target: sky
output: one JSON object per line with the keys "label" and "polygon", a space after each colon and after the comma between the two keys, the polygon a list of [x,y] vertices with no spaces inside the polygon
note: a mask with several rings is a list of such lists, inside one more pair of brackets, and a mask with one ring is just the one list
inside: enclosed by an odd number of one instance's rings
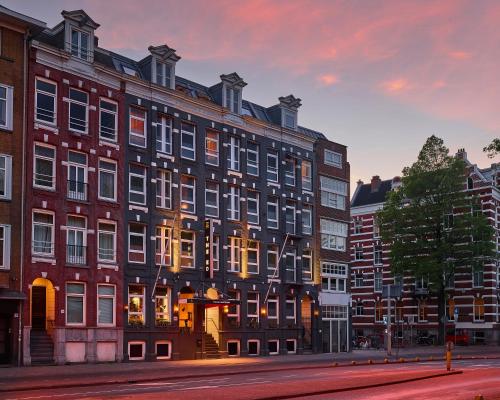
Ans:
{"label": "sky", "polygon": [[0,0],[0,4],[44,21],[51,27],[61,21],[61,10],[83,9],[102,26],[96,31],[100,46],[139,60],[148,54],[148,45],[169,44],[182,57],[176,68],[176,74],[209,86],[219,82],[221,74],[236,72],[248,83],[243,92],[244,98],[265,106],[276,105],[278,97],[292,94],[302,99],[302,106],[298,112],[299,124],[323,132],[331,140],[348,146],[348,160],[351,165],[351,182],[360,179],[367,183],[374,174],[386,180],[400,174],[402,169],[414,162],[426,138],[434,134],[442,138],[453,154],[460,148],[466,148],[469,160],[483,168],[498,160],[488,159],[481,149],[494,138],[500,136],[500,1],[492,0],[393,1],[277,0],[144,0],[140,1],[128,0]]}

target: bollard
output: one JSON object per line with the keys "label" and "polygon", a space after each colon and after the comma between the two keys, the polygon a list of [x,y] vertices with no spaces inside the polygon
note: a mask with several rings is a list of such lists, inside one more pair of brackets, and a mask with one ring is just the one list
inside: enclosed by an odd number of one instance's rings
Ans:
{"label": "bollard", "polygon": [[373,362],[370,358],[368,361],[368,365],[369,363],[370,365],[374,363]]}
{"label": "bollard", "polygon": [[419,356],[418,358],[417,356],[415,359],[415,362],[419,362],[420,360]]}
{"label": "bollard", "polygon": [[388,363],[389,361],[386,357],[384,360],[384,363]]}
{"label": "bollard", "polygon": [[451,353],[452,347],[452,342],[447,342],[446,351],[446,365],[447,371],[449,371],[451,370],[451,366],[452,352]]}
{"label": "bollard", "polygon": [[400,363],[404,363],[405,361],[405,359],[404,358],[400,358],[399,361]]}
{"label": "bollard", "polygon": [[336,362],[332,365],[335,367],[339,366],[338,365],[338,362]]}
{"label": "bollard", "polygon": [[484,397],[481,395],[476,395],[474,398],[474,400],[484,400]]}
{"label": "bollard", "polygon": [[352,361],[351,363],[352,365],[356,365],[356,361]]}

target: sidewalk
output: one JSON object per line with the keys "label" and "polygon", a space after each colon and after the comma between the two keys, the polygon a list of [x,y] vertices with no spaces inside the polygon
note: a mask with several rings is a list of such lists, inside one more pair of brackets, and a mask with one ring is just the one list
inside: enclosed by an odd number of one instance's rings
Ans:
{"label": "sidewalk", "polygon": [[[355,350],[350,353],[326,353],[306,355],[289,355],[252,358],[248,357],[205,360],[193,360],[150,362],[135,362],[104,364],[87,364],[56,366],[45,366],[4,368],[0,370],[0,392],[47,388],[82,386],[89,386],[114,383],[143,382],[159,380],[238,374],[255,371],[286,370],[308,368],[322,368],[334,363],[343,364],[349,364],[353,361],[365,363],[369,360],[380,362],[387,357],[384,350]],[[424,358],[430,357],[441,358],[444,354],[444,349],[440,347],[429,346],[400,349],[393,349],[393,355],[389,359],[395,360],[402,357],[408,359],[417,357]],[[464,358],[477,357],[500,358],[500,346],[471,346],[469,347],[456,347],[453,353],[454,358],[459,356]]]}

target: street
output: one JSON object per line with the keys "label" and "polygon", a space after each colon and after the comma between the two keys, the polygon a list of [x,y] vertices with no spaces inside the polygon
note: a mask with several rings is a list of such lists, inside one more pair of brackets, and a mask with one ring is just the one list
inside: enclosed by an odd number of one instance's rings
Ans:
{"label": "street", "polygon": [[[33,390],[2,393],[0,398],[10,400],[63,399],[102,399],[106,398],[121,399],[208,399],[273,399],[284,398],[332,399],[396,399],[407,398],[430,399],[473,399],[475,395],[482,394],[485,399],[500,399],[500,360],[464,360],[453,362],[453,370],[458,374],[438,377],[433,376],[446,373],[445,366],[443,362],[428,362],[339,367],[331,367],[297,370],[281,370],[260,373],[256,370],[226,377],[222,376],[203,378],[168,379],[152,382],[134,383],[132,375],[129,383],[123,383],[89,387],[77,386],[69,388]],[[359,388],[383,384],[385,385],[363,389]]]}

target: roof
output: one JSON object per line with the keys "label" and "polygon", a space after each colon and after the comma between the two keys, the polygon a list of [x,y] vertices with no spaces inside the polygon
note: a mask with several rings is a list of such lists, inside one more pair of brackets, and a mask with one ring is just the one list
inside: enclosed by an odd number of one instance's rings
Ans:
{"label": "roof", "polygon": [[371,187],[371,183],[363,184],[357,189],[353,198],[351,202],[351,208],[355,207],[375,204],[382,203],[385,201],[387,193],[391,191],[392,187],[392,179],[381,181],[380,188],[376,191],[372,192]]}
{"label": "roof", "polygon": [[17,12],[5,7],[0,5],[0,13],[12,18],[29,26],[29,27],[35,34],[46,27],[46,23],[44,22]]}

